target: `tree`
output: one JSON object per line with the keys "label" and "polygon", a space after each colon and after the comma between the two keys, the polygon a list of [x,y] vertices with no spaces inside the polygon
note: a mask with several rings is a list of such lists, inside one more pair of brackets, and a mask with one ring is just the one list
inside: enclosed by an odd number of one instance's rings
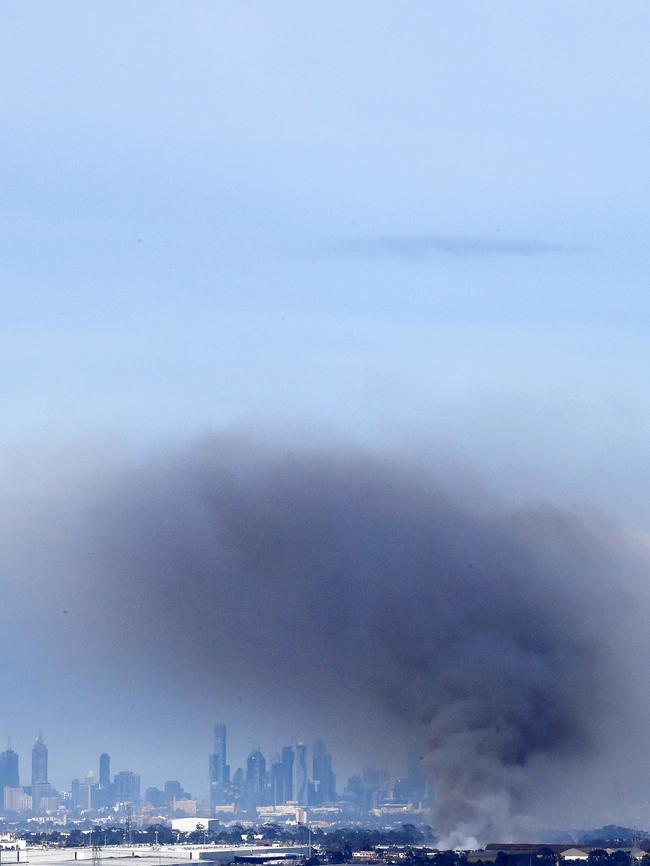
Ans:
{"label": "tree", "polygon": [[609,866],[610,860],[608,853],[603,848],[596,848],[589,852],[588,859],[589,866]]}
{"label": "tree", "polygon": [[553,850],[547,847],[543,846],[536,853],[536,862],[537,866],[557,866],[558,859]]}
{"label": "tree", "polygon": [[622,850],[618,850],[609,855],[609,860],[610,866],[631,866],[631,857],[630,853]]}
{"label": "tree", "polygon": [[84,845],[84,840],[83,835],[81,831],[76,829],[71,830],[65,843],[65,847],[80,847]]}
{"label": "tree", "polygon": [[453,850],[447,850],[449,851],[439,852],[433,859],[433,863],[437,866],[457,866],[465,861],[463,857]]}

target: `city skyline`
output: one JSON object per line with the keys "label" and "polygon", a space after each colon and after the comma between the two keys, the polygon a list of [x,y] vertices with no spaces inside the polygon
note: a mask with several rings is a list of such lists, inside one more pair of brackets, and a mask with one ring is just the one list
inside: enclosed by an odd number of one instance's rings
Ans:
{"label": "city skyline", "polygon": [[[90,759],[84,763],[73,761],[72,768],[76,770],[71,777],[69,770],[63,766],[56,750],[47,745],[49,738],[39,739],[47,729],[45,725],[32,740],[28,748],[16,746],[15,736],[6,738],[7,748],[0,751],[0,780],[6,769],[1,759],[9,752],[16,756],[21,786],[31,785],[34,744],[41,742],[46,748],[46,764],[49,768],[53,758],[58,769],[53,777],[48,768],[46,782],[64,790],[69,787],[71,778],[77,777],[83,781],[90,773],[96,782],[101,782],[102,757],[108,759],[106,772],[125,771],[128,764],[132,769],[138,765],[137,756],[132,760],[119,760],[119,753],[109,752],[90,751]],[[297,745],[304,746],[311,754],[313,747],[323,743],[323,738],[317,735],[306,743],[296,736],[289,745],[277,745],[282,741],[261,737],[254,738],[248,746],[235,732],[235,740],[239,744],[235,753],[234,768],[230,773],[231,764],[227,768],[231,776],[238,769],[245,770],[248,757],[255,751],[261,751],[267,760],[269,773],[272,767],[272,760],[276,757],[281,759],[283,750]],[[204,768],[204,778],[193,769],[186,774],[187,787],[195,790],[209,800],[212,779],[212,761],[214,754],[208,744],[206,753],[195,752],[190,766],[207,764]],[[184,766],[175,765],[166,772],[163,767],[138,774],[142,776],[143,788],[161,782],[162,776],[173,778],[184,776]],[[369,766],[374,762],[360,761],[357,765],[348,760],[340,761],[341,773],[346,778],[356,772],[360,774],[365,766]],[[392,775],[400,776],[400,770],[405,770],[407,758],[405,762],[389,769]],[[229,727],[221,722],[212,727],[212,735],[206,736],[206,743],[214,745],[214,726]],[[269,743],[260,747],[261,742]]]}
{"label": "city skyline", "polygon": [[49,780],[48,769],[49,750],[40,730],[34,741],[31,753],[31,778],[28,783],[20,779],[18,754],[10,746],[0,754],[0,787],[5,809],[11,814],[51,814],[54,819],[63,812],[109,814],[116,809],[124,818],[124,808],[129,805],[136,809],[149,808],[149,821],[158,809],[169,815],[250,816],[261,809],[288,806],[308,810],[322,808],[357,808],[364,814],[391,803],[407,805],[417,811],[430,799],[421,769],[410,770],[391,782],[389,770],[365,767],[338,789],[334,769],[335,761],[322,738],[309,745],[301,742],[277,747],[268,759],[258,748],[251,749],[242,765],[231,772],[227,750],[227,725],[218,721],[213,728],[213,751],[208,755],[206,781],[203,791],[188,792],[181,781],[169,779],[156,785],[142,786],[140,775],[132,770],[120,770],[111,775],[111,756],[103,751],[97,758],[97,772],[90,770],[82,777],[75,777],[59,791]]}
{"label": "city skyline", "polygon": [[[23,772],[22,784],[49,783],[48,773],[49,749],[43,738],[42,728],[34,739],[31,751],[31,771]],[[12,779],[17,778],[20,774],[18,763],[20,755],[13,747],[14,739],[9,736],[6,750],[0,752],[0,774],[8,773]],[[105,785],[106,780],[109,776],[112,759],[107,752],[98,753],[97,761],[98,773],[89,770],[99,783]],[[298,740],[291,746],[275,747],[274,754],[278,756],[286,748],[293,748],[298,746],[304,749],[310,748],[320,755],[324,746],[323,740],[319,739],[310,747]],[[217,745],[217,736],[220,744],[225,744],[227,727],[224,723],[220,722],[213,727],[213,745]],[[210,782],[215,781],[213,777],[213,759],[216,753],[212,752],[208,756],[208,768],[206,776],[206,791],[210,790]],[[245,766],[247,758],[253,753],[259,751],[258,747],[253,745],[240,763],[240,768]],[[230,776],[230,765],[226,764],[228,780]],[[6,756],[11,756],[12,762],[6,761]],[[223,754],[225,759],[226,750],[224,747]],[[0,779],[4,779],[5,775],[0,775]],[[30,781],[25,780],[29,777]]]}

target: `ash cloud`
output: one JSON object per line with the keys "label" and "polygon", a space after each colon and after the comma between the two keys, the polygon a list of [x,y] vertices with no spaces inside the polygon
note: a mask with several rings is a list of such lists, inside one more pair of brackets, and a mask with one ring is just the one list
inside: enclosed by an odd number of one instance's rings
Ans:
{"label": "ash cloud", "polygon": [[118,634],[118,650],[151,672],[175,670],[199,703],[208,689],[219,687],[228,695],[227,682],[257,693],[266,711],[281,704],[360,731],[371,714],[384,717],[396,749],[416,743],[438,799],[431,819],[445,845],[522,837],[534,827],[534,816],[564,789],[574,796],[576,774],[597,761],[621,721],[620,710],[632,698],[616,629],[605,628],[627,604],[617,555],[577,519],[543,502],[513,509],[463,491],[442,490],[428,470],[408,460],[378,456],[346,448],[264,446],[254,438],[215,437],[186,450],[99,472],[72,494],[56,536],[59,551],[71,535],[66,564],[68,593],[96,615],[89,625],[98,660]]}

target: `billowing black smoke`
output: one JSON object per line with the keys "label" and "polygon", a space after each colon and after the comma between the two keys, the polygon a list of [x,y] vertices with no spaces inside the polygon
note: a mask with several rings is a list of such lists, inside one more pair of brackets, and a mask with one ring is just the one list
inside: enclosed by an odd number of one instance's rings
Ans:
{"label": "billowing black smoke", "polygon": [[606,622],[616,618],[622,595],[609,553],[578,520],[543,503],[512,509],[438,487],[429,472],[405,460],[372,456],[343,448],[265,448],[257,442],[214,439],[182,454],[161,457],[110,472],[101,485],[90,484],[75,517],[77,590],[97,598],[96,637],[100,646],[102,622],[130,653],[151,667],[176,659],[200,687],[218,669],[225,679],[235,676],[241,688],[259,690],[261,701],[304,703],[345,725],[362,726],[365,712],[389,718],[397,749],[416,743],[437,798],[432,821],[446,845],[520,836],[530,829],[531,812],[553,796],[557,785],[596,755],[623,682]]}

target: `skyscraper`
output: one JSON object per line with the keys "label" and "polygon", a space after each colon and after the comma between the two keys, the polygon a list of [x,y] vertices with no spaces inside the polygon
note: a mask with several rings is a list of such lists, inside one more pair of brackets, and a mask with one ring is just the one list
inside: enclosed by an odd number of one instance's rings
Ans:
{"label": "skyscraper", "polygon": [[0,800],[2,791],[4,787],[19,788],[19,759],[17,753],[11,747],[9,743],[7,750],[0,754]]}
{"label": "skyscraper", "polygon": [[81,784],[79,778],[74,778],[71,783],[71,799],[73,808],[75,809],[79,808],[80,796],[80,788]]}
{"label": "skyscraper", "polygon": [[307,805],[308,795],[308,777],[307,754],[307,746],[301,742],[295,745],[295,756],[293,768],[293,798],[298,804],[303,806]]}
{"label": "skyscraper", "polygon": [[254,750],[249,755],[247,761],[246,782],[249,794],[255,799],[258,800],[264,792],[266,781],[266,761],[262,753],[258,750]]}
{"label": "skyscraper", "polygon": [[48,750],[43,740],[41,731],[34,743],[32,751],[32,786],[37,785],[47,785],[48,781]]}
{"label": "skyscraper", "polygon": [[99,758],[99,783],[102,788],[108,789],[110,786],[110,756],[106,753],[102,753]]}
{"label": "skyscraper", "polygon": [[294,751],[292,746],[285,746],[282,750],[282,756],[281,761],[283,768],[283,798],[280,802],[293,801],[293,778],[294,756]]}
{"label": "skyscraper", "polygon": [[230,784],[230,768],[227,762],[226,727],[224,723],[218,723],[214,726],[213,735],[213,751],[209,758],[210,799],[212,807],[225,803],[226,786]]}
{"label": "skyscraper", "polygon": [[335,778],[332,768],[332,756],[327,750],[325,743],[321,739],[314,743],[312,751],[313,758],[312,765],[312,777],[315,783],[314,787],[315,805],[329,802],[333,802],[336,798],[336,791]]}
{"label": "skyscraper", "polygon": [[270,804],[276,806],[286,802],[285,789],[285,768],[278,755],[276,756],[271,765],[271,793]]}

